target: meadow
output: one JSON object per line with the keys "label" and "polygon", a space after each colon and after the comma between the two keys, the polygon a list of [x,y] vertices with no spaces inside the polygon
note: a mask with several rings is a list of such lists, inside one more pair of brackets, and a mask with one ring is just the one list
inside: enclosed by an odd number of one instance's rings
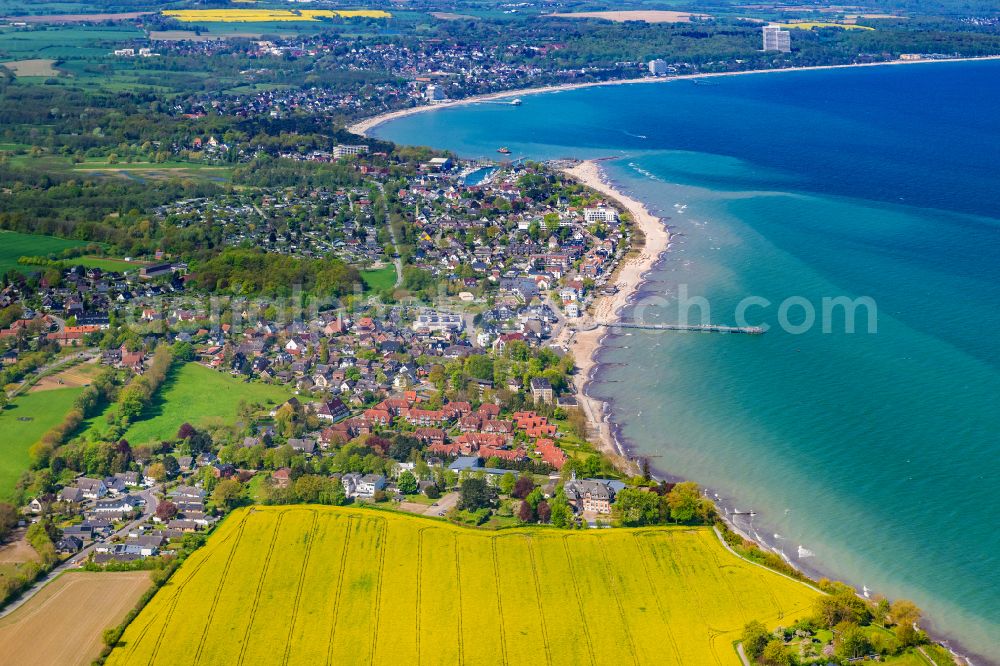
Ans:
{"label": "meadow", "polygon": [[84,242],[64,239],[48,236],[25,234],[7,231],[0,231],[0,275],[13,269],[25,272],[40,270],[36,267],[25,266],[18,264],[18,259],[23,256],[46,256],[51,253],[58,253],[66,249],[87,245]]}
{"label": "meadow", "polygon": [[36,29],[29,30],[9,28],[0,28],[0,51],[15,59],[49,58],[54,60],[69,59],[81,59],[91,57],[104,57],[118,44],[127,40],[144,37],[144,33],[135,26],[62,25],[58,26],[47,26],[44,30]]}
{"label": "meadow", "polygon": [[78,388],[64,388],[41,392],[28,393],[17,398],[4,409],[0,411],[0,431],[3,435],[0,439],[0,499],[9,495],[23,472],[28,469],[30,461],[28,453],[30,446],[38,440],[45,431],[62,421],[82,389]]}
{"label": "meadow", "polygon": [[122,163],[111,165],[105,160],[99,159],[71,165],[73,171],[96,175],[124,178],[141,182],[152,180],[185,179],[220,182],[231,180],[232,167],[212,165],[195,162],[164,162],[160,163],[142,162]]}
{"label": "meadow", "polygon": [[[195,363],[189,363],[174,370],[160,389],[150,405],[131,426],[123,437],[133,444],[174,438],[180,426],[186,422],[199,426],[215,422],[232,423],[236,418],[241,401],[266,405],[281,403],[291,396],[285,388],[259,383],[246,383],[227,374],[218,372]],[[94,422],[102,423],[99,417]]]}
{"label": "meadow", "polygon": [[732,643],[748,620],[758,618],[771,625],[786,624],[807,613],[817,593],[807,586],[737,558],[723,547],[712,530],[668,528],[566,532],[548,529],[515,529],[496,533],[461,528],[437,520],[369,510],[331,507],[255,507],[236,511],[220,526],[207,545],[190,557],[126,630],[108,664],[280,663],[289,664],[353,663],[496,664],[568,663],[739,664]]}
{"label": "meadow", "polygon": [[66,264],[72,266],[81,265],[90,268],[98,268],[106,272],[132,272],[138,270],[149,262],[135,261],[127,261],[123,259],[119,259],[106,257],[85,256],[65,260]]}
{"label": "meadow", "polygon": [[380,269],[364,270],[359,273],[366,288],[371,290],[378,291],[393,287],[396,281],[397,276],[395,266],[391,264]]}

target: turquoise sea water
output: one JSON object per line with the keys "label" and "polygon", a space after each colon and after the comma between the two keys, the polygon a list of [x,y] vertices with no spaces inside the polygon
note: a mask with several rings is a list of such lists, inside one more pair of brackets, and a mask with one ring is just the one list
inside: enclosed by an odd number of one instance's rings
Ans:
{"label": "turquoise sea water", "polygon": [[[720,496],[724,506],[755,510],[756,517],[736,520],[799,565],[890,596],[913,598],[925,611],[933,628],[985,663],[1000,660],[1000,531],[1000,462],[1000,85],[1000,63],[952,63],[719,78],[710,81],[606,87],[522,97],[524,106],[474,105],[411,116],[380,127],[374,134],[400,142],[452,149],[463,156],[492,156],[504,144],[516,155],[536,158],[617,156],[604,166],[611,179],[665,217],[675,233],[673,248],[652,274],[631,314],[649,321],[677,321],[679,293],[707,299],[713,323],[736,323],[736,305],[750,295],[772,304],[748,309],[747,321],[774,327],[762,337],[650,332],[609,336],[593,393],[607,401],[623,442],[636,454],[650,455],[657,470],[697,480]],[[877,304],[877,332],[868,333],[866,311],[860,311],[856,333],[847,335],[843,316],[832,316],[829,334],[819,324],[796,336],[777,327],[780,303],[797,297],[788,318],[797,325],[807,301],[821,321],[823,297],[870,297]]]}

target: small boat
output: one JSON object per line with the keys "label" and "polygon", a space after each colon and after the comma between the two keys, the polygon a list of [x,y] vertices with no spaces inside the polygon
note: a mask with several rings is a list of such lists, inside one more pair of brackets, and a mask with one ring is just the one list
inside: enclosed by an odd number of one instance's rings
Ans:
{"label": "small boat", "polygon": [[514,106],[518,106],[522,105],[522,101],[520,98],[516,98],[510,102],[510,105]]}
{"label": "small boat", "polygon": [[498,148],[497,152],[503,154],[510,154],[511,152],[509,148],[505,146]]}

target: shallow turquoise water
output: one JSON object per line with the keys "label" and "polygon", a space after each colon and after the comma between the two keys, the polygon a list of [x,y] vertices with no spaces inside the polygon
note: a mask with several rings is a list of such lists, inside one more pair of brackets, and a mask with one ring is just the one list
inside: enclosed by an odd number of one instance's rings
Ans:
{"label": "shallow turquoise water", "polygon": [[[736,305],[750,295],[772,304],[748,309],[747,323],[777,325],[779,304],[796,297],[788,318],[798,324],[807,302],[821,318],[823,297],[870,297],[877,305],[877,332],[845,334],[843,317],[833,316],[829,334],[818,324],[799,336],[776,328],[759,337],[664,333],[611,336],[593,393],[608,400],[623,440],[665,472],[698,480],[734,506],[759,514],[741,523],[803,567],[820,570],[893,597],[911,597],[926,610],[934,628],[957,640],[965,650],[995,661],[1000,633],[1000,575],[997,571],[1000,404],[1000,306],[1000,63],[973,63],[734,77],[699,86],[689,82],[600,88],[526,97],[521,108],[479,105],[411,116],[377,129],[380,138],[448,148],[467,156],[492,156],[497,146],[508,145],[516,157],[621,156],[605,168],[622,188],[658,209],[675,231],[674,248],[652,275],[633,313],[653,322],[679,319],[678,293],[706,298],[714,323],[736,323]],[[800,558],[799,545],[814,555]]]}

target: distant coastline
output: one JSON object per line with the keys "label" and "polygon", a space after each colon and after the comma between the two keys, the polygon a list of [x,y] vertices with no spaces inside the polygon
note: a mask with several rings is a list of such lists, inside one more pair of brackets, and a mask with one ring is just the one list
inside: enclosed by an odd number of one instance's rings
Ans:
{"label": "distant coastline", "polygon": [[366,137],[370,131],[387,122],[419,113],[501,99],[603,86],[661,83],[668,83],[674,81],[759,74],[767,74],[902,65],[911,65],[1000,60],[1000,55],[976,57],[940,59],[898,60],[882,62],[765,69],[730,72],[693,74],[669,77],[644,77],[616,80],[579,83],[570,83],[505,91],[474,96],[457,100],[451,100],[387,112],[357,122],[347,127],[347,131]]}

